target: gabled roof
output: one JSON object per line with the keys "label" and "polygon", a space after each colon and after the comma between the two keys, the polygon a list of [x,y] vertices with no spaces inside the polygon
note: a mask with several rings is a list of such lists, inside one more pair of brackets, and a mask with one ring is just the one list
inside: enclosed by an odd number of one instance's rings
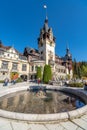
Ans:
{"label": "gabled roof", "polygon": [[32,54],[32,52],[34,52],[38,54],[39,54],[39,51],[36,49],[28,47],[26,47],[25,50],[28,54]]}
{"label": "gabled roof", "polygon": [[2,42],[0,40],[0,48],[2,48],[6,50],[10,49],[12,47],[10,46],[4,46]]}
{"label": "gabled roof", "polygon": [[15,52],[19,54],[19,53],[16,49],[11,46],[4,46],[2,42],[0,40],[0,49],[4,51],[6,51],[12,48],[16,51]]}

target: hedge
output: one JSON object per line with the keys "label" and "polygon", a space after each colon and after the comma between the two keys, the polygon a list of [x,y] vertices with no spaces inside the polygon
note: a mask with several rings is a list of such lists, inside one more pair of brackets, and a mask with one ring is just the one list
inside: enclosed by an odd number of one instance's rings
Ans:
{"label": "hedge", "polygon": [[73,87],[83,87],[85,85],[82,83],[69,83],[68,86]]}

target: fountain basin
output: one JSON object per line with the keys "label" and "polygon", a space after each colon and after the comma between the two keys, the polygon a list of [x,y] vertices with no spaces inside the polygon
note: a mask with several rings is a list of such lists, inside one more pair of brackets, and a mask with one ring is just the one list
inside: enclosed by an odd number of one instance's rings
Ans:
{"label": "fountain basin", "polygon": [[[64,120],[73,119],[79,117],[85,113],[86,111],[87,113],[87,105],[86,105],[83,107],[72,111],[59,113],[49,114],[28,114],[13,112],[7,111],[0,109],[0,116],[3,117],[11,119],[26,121],[33,122],[55,122]],[[57,90],[61,89],[61,91],[67,92],[78,96],[81,97],[86,103],[87,95],[83,92],[85,91],[81,91],[77,89],[74,89],[62,87],[63,88],[59,87],[61,88],[53,86],[52,85],[52,89],[50,86],[47,86],[46,89],[50,89]],[[28,87],[27,86],[25,87],[20,87],[10,88],[6,90],[1,91],[0,93],[0,97],[4,96],[8,94],[24,90],[27,90]]]}

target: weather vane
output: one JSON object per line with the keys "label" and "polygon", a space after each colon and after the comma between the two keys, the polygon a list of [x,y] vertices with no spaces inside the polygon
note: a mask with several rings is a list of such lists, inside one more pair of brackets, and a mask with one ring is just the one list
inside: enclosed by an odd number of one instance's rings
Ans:
{"label": "weather vane", "polygon": [[47,5],[44,5],[44,9],[46,10],[46,19],[48,19],[47,14]]}

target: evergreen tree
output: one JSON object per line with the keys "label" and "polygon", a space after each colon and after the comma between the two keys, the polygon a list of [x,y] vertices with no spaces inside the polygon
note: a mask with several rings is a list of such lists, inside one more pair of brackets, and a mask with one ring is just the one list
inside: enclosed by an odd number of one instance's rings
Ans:
{"label": "evergreen tree", "polygon": [[36,76],[38,80],[40,78],[41,81],[42,77],[41,67],[37,67],[37,71]]}
{"label": "evergreen tree", "polygon": [[50,65],[45,65],[44,68],[43,77],[43,81],[44,83],[48,83],[50,79],[51,81],[52,77],[52,73]]}
{"label": "evergreen tree", "polygon": [[87,65],[83,65],[82,68],[82,75],[83,77],[87,77]]}
{"label": "evergreen tree", "polygon": [[73,65],[73,77],[76,78],[78,77],[78,68],[76,60],[74,58]]}
{"label": "evergreen tree", "polygon": [[78,77],[81,78],[82,77],[82,73],[81,68],[82,67],[78,66]]}
{"label": "evergreen tree", "polygon": [[84,61],[80,62],[76,62],[76,60],[74,60],[73,63],[73,76],[74,78],[78,78],[87,77],[87,62]]}

